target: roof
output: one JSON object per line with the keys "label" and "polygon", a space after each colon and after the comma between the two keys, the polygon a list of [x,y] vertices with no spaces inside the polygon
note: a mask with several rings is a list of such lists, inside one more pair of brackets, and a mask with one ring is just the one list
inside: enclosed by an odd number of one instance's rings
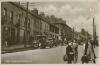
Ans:
{"label": "roof", "polygon": [[61,24],[71,29],[73,29],[71,27],[66,24],[62,23],[53,23],[56,24]]}
{"label": "roof", "polygon": [[[33,13],[29,10],[28,9],[28,13],[31,14],[31,15],[36,17],[42,20],[47,23],[53,25],[47,21],[47,20],[40,16],[35,14],[36,13]],[[13,2],[8,2],[10,3],[17,7],[18,7],[23,10],[26,11],[27,11],[24,7],[20,5]]]}

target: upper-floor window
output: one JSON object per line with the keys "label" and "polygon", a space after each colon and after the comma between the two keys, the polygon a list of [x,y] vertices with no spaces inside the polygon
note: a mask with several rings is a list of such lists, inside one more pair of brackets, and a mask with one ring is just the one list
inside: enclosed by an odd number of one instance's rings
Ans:
{"label": "upper-floor window", "polygon": [[42,28],[42,22],[40,20],[40,31]]}
{"label": "upper-floor window", "polygon": [[7,9],[5,7],[2,11],[2,16],[1,21],[2,19],[1,24],[7,23]]}
{"label": "upper-floor window", "polygon": [[17,17],[18,21],[20,20],[20,15],[19,13]]}
{"label": "upper-floor window", "polygon": [[6,16],[7,9],[5,7],[3,11],[3,16]]}
{"label": "upper-floor window", "polygon": [[18,14],[16,20],[17,20],[16,23],[17,27],[21,26],[20,25],[20,14]]}
{"label": "upper-floor window", "polygon": [[10,23],[13,24],[13,11],[11,11],[10,14]]}
{"label": "upper-floor window", "polygon": [[46,23],[45,25],[45,33],[46,31]]}
{"label": "upper-floor window", "polygon": [[24,26],[24,21],[25,21],[24,17],[22,17],[21,24],[21,26]]}
{"label": "upper-floor window", "polygon": [[26,16],[24,19],[24,26],[26,26]]}
{"label": "upper-floor window", "polygon": [[30,27],[30,19],[28,19],[27,26],[29,29]]}
{"label": "upper-floor window", "polygon": [[35,28],[37,28],[38,30],[39,26],[39,20],[38,19],[34,19],[34,24]]}

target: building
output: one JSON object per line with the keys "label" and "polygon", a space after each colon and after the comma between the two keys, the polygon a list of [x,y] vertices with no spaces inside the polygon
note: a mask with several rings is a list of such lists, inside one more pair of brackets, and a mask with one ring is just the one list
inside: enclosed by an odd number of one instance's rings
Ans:
{"label": "building", "polygon": [[[2,43],[5,47],[5,45],[8,46],[16,44],[19,44],[24,41],[24,40],[26,36],[25,37],[26,26],[31,27],[29,26],[30,24],[29,20],[30,21],[29,19],[28,21],[28,25],[26,22],[26,11],[23,7],[19,7],[21,6],[17,3],[7,2],[2,2],[1,5],[1,10],[2,14],[1,12],[2,22],[1,20],[2,24],[1,23],[2,30],[1,28],[2,32],[2,37],[1,35],[2,39]],[[28,40],[28,35],[27,38]]]}
{"label": "building", "polygon": [[50,30],[49,28],[50,34],[49,33],[50,37],[57,39],[58,39],[59,35],[59,28],[54,25],[50,24]]}
{"label": "building", "polygon": [[3,47],[19,44],[24,44],[26,46],[28,44],[29,44],[31,36],[32,37],[34,37],[38,35],[45,35],[49,37],[50,35],[54,37],[55,38],[56,38],[59,31],[58,31],[59,29],[48,21],[45,17],[41,16],[41,14],[39,14],[37,9],[36,8],[32,10],[33,11],[28,10],[19,4],[19,2],[2,2],[1,5],[1,13],[2,11],[1,15],[1,19],[2,17],[1,22],[1,30],[2,34],[1,32],[2,37],[1,35],[2,41],[2,46],[5,46]]}
{"label": "building", "polygon": [[49,22],[53,24],[58,28],[59,28],[58,37],[59,40],[72,40],[73,34],[72,28],[67,25],[65,20],[64,20],[61,18],[57,18],[53,15],[51,16],[47,16],[47,20],[49,20]]}
{"label": "building", "polygon": [[71,41],[73,37],[73,33],[72,28],[67,25],[68,24],[60,23],[55,23],[55,25],[56,25],[60,28],[59,33],[59,39],[64,40]]}
{"label": "building", "polygon": [[[1,15],[2,19],[1,23],[3,24],[1,24],[2,30],[1,28],[2,32],[2,37],[1,35],[2,39],[2,45],[5,46],[13,45],[17,44],[21,44],[27,42],[29,42],[30,38],[30,36],[38,35],[41,34],[41,29],[42,25],[41,22],[41,18],[37,15],[35,14],[39,14],[38,13],[30,12],[28,9],[28,11],[18,3],[16,2],[2,2],[1,5],[1,13],[2,11]],[[37,11],[35,10],[34,10],[35,12]]]}
{"label": "building", "polygon": [[42,30],[41,28],[42,32],[41,30],[42,34],[42,35],[46,35],[48,39],[49,38],[53,38],[58,39],[59,30],[60,29],[53,24],[49,22],[51,22],[51,19],[47,19],[46,15],[45,15],[43,11],[42,13],[41,11],[40,16],[43,20],[42,21]]}

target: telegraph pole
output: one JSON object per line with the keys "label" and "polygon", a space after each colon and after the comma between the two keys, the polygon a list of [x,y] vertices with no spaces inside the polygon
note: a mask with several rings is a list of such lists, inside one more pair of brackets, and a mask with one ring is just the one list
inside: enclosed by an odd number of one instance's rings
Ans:
{"label": "telegraph pole", "polygon": [[95,38],[95,29],[94,18],[93,19],[93,41]]}
{"label": "telegraph pole", "polygon": [[28,17],[28,5],[29,3],[27,1],[27,6],[26,10],[27,8],[26,12],[26,16],[25,27],[25,39],[24,42],[25,40],[24,47],[26,47],[27,43],[27,29]]}
{"label": "telegraph pole", "polygon": [[96,26],[94,21],[94,17],[93,19],[93,36],[94,46],[97,45],[96,40],[97,40],[96,31]]}
{"label": "telegraph pole", "polygon": [[73,36],[72,40],[74,43],[74,26],[73,29]]}
{"label": "telegraph pole", "polygon": [[88,36],[88,30],[86,33],[86,38],[88,44],[88,39],[89,41]]}
{"label": "telegraph pole", "polygon": [[93,20],[93,39],[95,42],[96,38],[96,26],[94,22],[94,17]]}

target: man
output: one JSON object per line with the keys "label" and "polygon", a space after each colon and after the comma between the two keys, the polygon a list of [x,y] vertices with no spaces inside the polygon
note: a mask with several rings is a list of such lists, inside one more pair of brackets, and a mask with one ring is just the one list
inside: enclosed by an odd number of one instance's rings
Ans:
{"label": "man", "polygon": [[72,63],[74,54],[73,53],[72,42],[71,43],[70,42],[66,48],[66,53],[68,57],[68,64],[71,64]]}
{"label": "man", "polygon": [[41,46],[40,48],[45,48],[46,46],[46,42],[45,38],[43,38],[40,40]]}
{"label": "man", "polygon": [[77,44],[75,39],[73,42],[73,46],[74,58],[74,63],[78,62],[77,61],[78,53],[78,49],[77,51],[78,47],[78,42]]}

